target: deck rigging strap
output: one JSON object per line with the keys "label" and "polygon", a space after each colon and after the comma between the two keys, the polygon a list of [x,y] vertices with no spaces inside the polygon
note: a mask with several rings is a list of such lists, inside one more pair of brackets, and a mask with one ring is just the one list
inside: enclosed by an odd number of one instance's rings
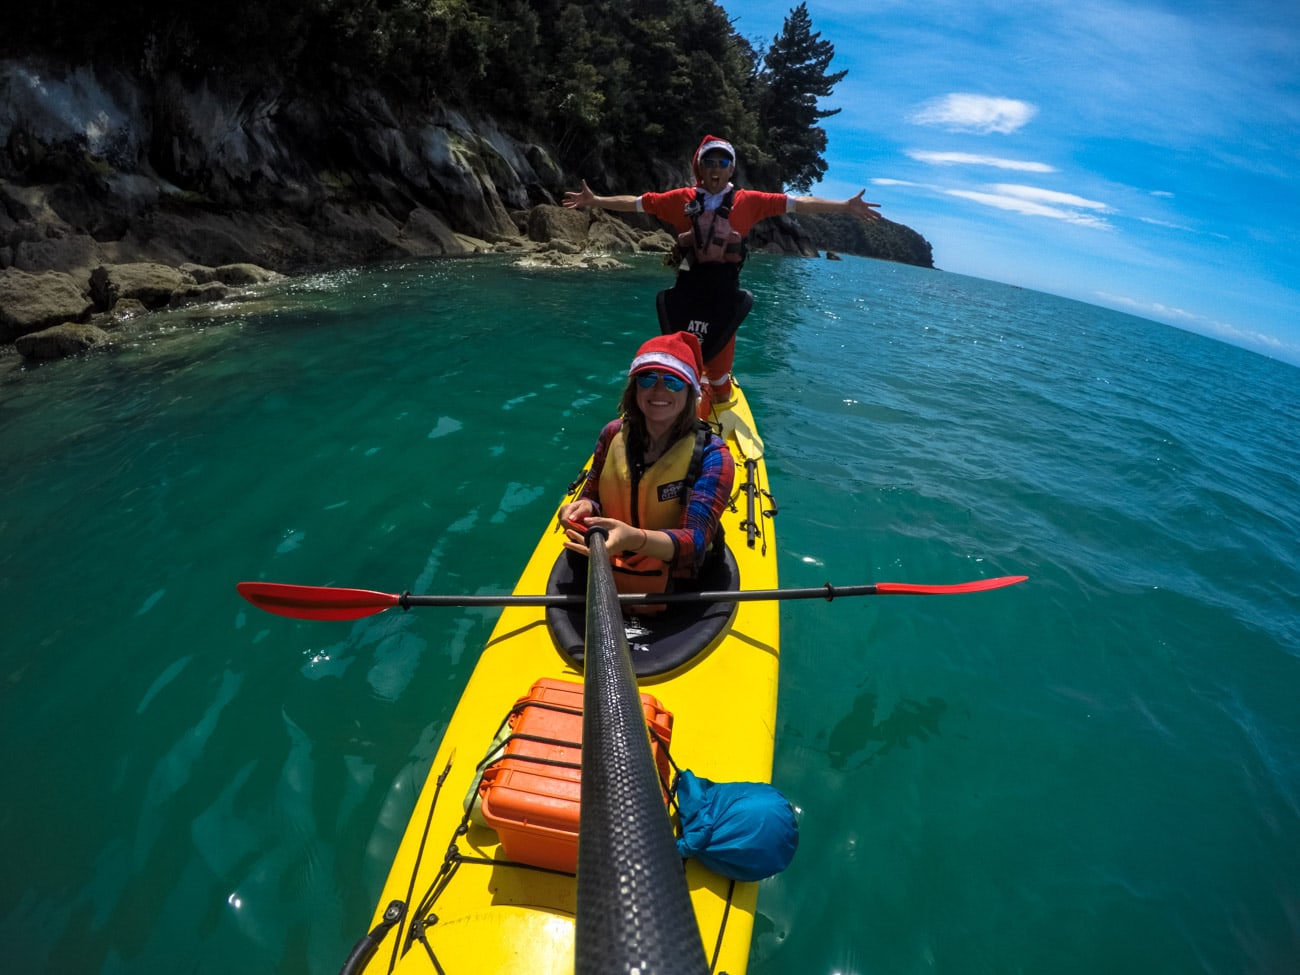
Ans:
{"label": "deck rigging strap", "polygon": [[759,527],[756,517],[756,502],[758,490],[756,480],[757,462],[750,459],[745,460],[746,480],[743,487],[746,497],[746,516],[742,524],[746,531],[748,547],[753,548]]}
{"label": "deck rigging strap", "polygon": [[584,684],[582,777],[575,935],[575,975],[670,972],[685,975],[707,975],[709,967],[669,817],[666,812],[629,651],[603,531],[596,529],[587,534],[589,553]]}
{"label": "deck rigging strap", "polygon": [[[726,439],[734,440],[735,452],[739,453],[745,473],[745,479],[738,489],[746,495],[746,515],[740,524],[747,534],[747,546],[752,549],[758,536],[763,535],[762,554],[767,555],[766,536],[759,516],[770,517],[776,515],[776,504],[770,493],[758,483],[758,461],[763,457],[764,447],[758,435],[734,409],[726,409],[717,418],[719,435]],[[772,502],[772,508],[760,511],[758,507],[760,496]]]}

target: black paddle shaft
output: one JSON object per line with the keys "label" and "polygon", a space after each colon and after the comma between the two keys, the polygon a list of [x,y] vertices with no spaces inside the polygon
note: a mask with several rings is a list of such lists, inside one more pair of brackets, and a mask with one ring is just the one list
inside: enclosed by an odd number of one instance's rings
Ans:
{"label": "black paddle shaft", "polygon": [[584,679],[581,799],[578,853],[575,959],[575,975],[653,975],[707,975],[709,968],[655,766],[603,532],[590,531]]}

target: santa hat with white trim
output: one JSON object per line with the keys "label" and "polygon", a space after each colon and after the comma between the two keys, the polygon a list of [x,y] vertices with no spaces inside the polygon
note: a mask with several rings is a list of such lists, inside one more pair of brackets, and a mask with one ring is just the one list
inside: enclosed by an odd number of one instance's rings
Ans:
{"label": "santa hat with white trim", "polygon": [[705,153],[711,150],[721,150],[726,152],[731,158],[734,165],[736,161],[736,154],[734,148],[730,142],[710,134],[705,136],[696,151],[692,159],[692,170],[698,181],[702,178],[700,162]]}
{"label": "santa hat with white trim", "polygon": [[628,372],[629,377],[643,371],[652,370],[667,372],[677,376],[690,385],[698,395],[700,391],[700,377],[703,372],[703,357],[697,337],[689,332],[675,332],[665,335],[657,336],[645,342],[638,351],[632,362]]}

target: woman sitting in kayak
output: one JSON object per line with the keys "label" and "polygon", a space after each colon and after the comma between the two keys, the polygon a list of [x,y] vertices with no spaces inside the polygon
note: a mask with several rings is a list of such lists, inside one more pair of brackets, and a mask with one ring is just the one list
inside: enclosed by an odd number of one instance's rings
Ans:
{"label": "woman sitting in kayak", "polygon": [[619,408],[620,416],[605,426],[596,444],[592,465],[580,498],[561,507],[558,517],[567,527],[566,547],[583,555],[589,554],[580,534],[571,524],[605,528],[616,583],[621,592],[661,592],[690,587],[710,557],[723,552],[719,518],[730,497],[734,480],[734,462],[726,444],[696,417],[703,363],[700,346],[694,334],[680,332],[654,337],[641,346],[631,364]]}

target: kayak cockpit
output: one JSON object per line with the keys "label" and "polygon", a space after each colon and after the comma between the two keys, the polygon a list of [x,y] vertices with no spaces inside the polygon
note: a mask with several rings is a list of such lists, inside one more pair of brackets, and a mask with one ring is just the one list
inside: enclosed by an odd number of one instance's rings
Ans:
{"label": "kayak cockpit", "polygon": [[[625,619],[625,628],[635,672],[638,677],[648,677],[670,672],[692,661],[714,644],[725,631],[736,610],[736,602],[690,602],[671,605],[662,613],[643,616],[628,615]],[[580,605],[547,607],[546,616],[548,627],[560,651],[568,661],[581,669],[584,647],[586,606]],[[557,558],[547,583],[547,594],[585,593],[586,588],[587,559],[583,556],[564,549]],[[736,591],[740,588],[739,569],[730,548],[724,545],[724,556],[707,563],[698,580],[697,589],[708,592]]]}

